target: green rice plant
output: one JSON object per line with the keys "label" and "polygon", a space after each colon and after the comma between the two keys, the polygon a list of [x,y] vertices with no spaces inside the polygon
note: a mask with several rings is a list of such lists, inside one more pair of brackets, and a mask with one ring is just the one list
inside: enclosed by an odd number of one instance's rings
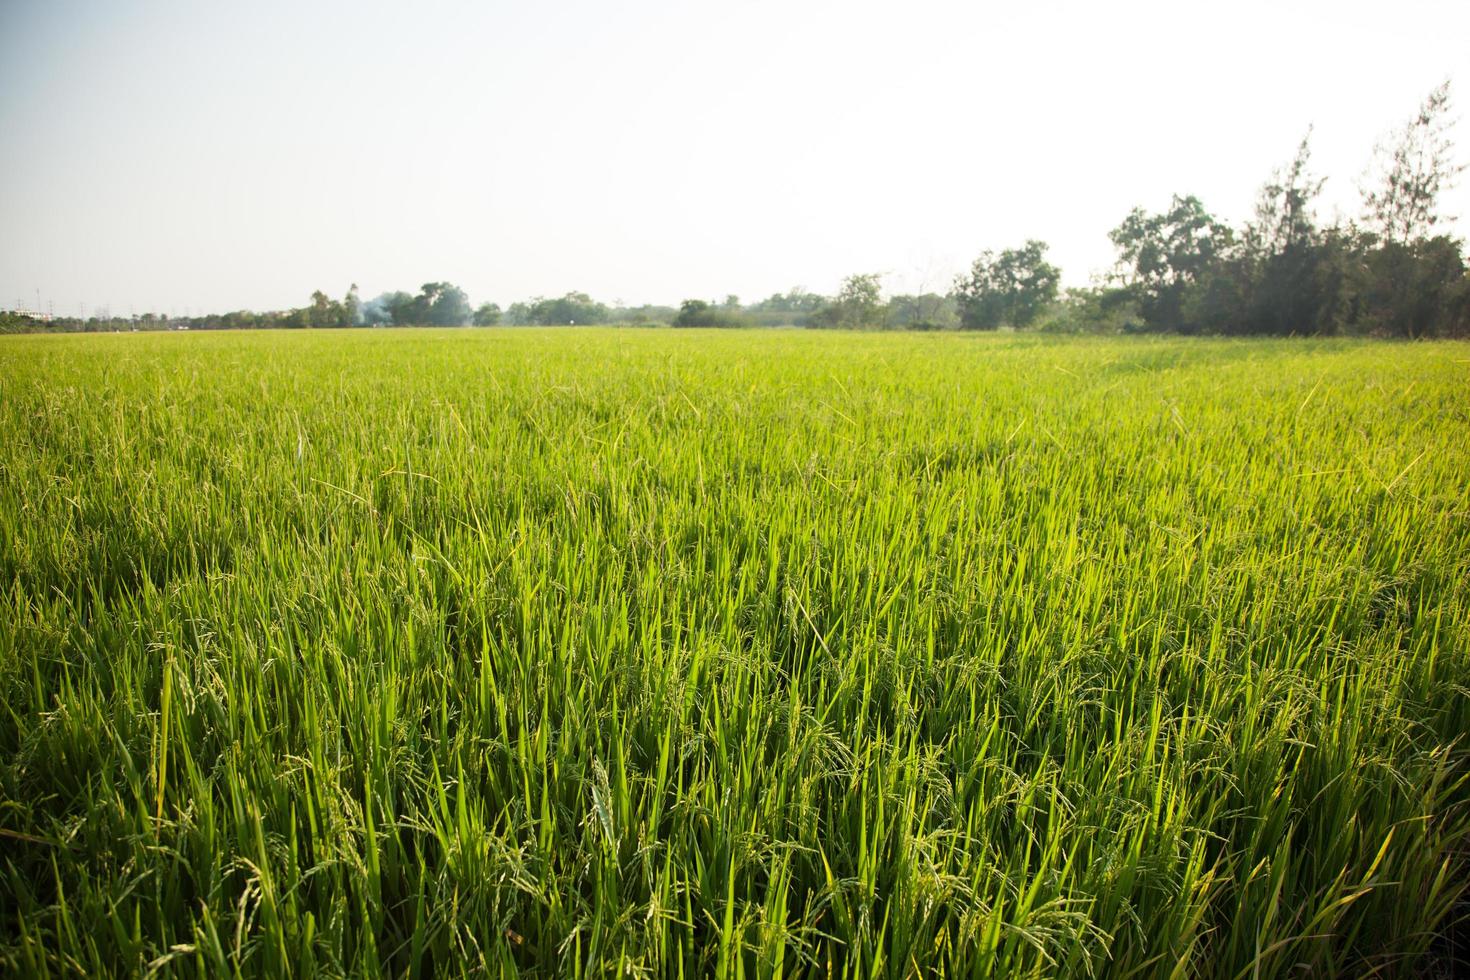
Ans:
{"label": "green rice plant", "polygon": [[0,972],[13,975],[899,977],[1414,975],[1465,908],[1470,724],[1470,357],[1456,344],[835,333],[521,329],[3,338],[0,360]]}

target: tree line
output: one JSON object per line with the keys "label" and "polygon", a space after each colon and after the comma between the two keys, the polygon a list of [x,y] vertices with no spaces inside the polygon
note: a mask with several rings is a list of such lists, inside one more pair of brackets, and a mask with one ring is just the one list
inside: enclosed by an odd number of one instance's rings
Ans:
{"label": "tree line", "polygon": [[1323,224],[1314,206],[1326,180],[1310,171],[1310,130],[1288,164],[1271,175],[1258,193],[1253,218],[1239,229],[1215,219],[1196,196],[1175,195],[1167,210],[1151,214],[1136,208],[1109,235],[1119,254],[1119,284],[1088,298],[1100,316],[1122,311],[1151,328],[1203,334],[1365,334],[1409,337],[1470,335],[1470,288],[1462,242],[1442,232],[1446,219],[1438,210],[1439,198],[1465,168],[1455,163],[1449,132],[1449,83],[1432,91],[1413,118],[1388,143],[1378,146],[1374,166],[1363,186],[1360,215]]}
{"label": "tree line", "polygon": [[970,330],[1017,329],[1241,335],[1369,335],[1401,337],[1470,336],[1470,281],[1462,241],[1447,234],[1439,200],[1465,168],[1454,160],[1448,81],[1433,90],[1406,124],[1375,148],[1374,163],[1362,186],[1360,214],[1324,223],[1316,209],[1326,179],[1311,172],[1310,129],[1290,161],[1261,185],[1252,217],[1237,228],[1217,219],[1195,195],[1175,194],[1166,210],[1154,213],[1135,207],[1108,235],[1117,253],[1114,269],[1088,288],[1061,289],[1059,269],[1047,260],[1048,245],[1038,240],[979,256],[946,292],[883,296],[880,273],[849,275],[833,297],[797,288],[745,305],[733,294],[722,300],[686,299],[678,306],[608,306],[581,292],[514,303],[504,310],[494,303],[472,304],[464,291],[450,282],[426,282],[417,293],[391,292],[363,301],[355,284],[340,301],[318,290],[300,309],[261,313],[242,311],[193,317],[45,318],[14,312],[0,314],[0,332],[47,330],[326,328],[361,326],[445,326],[627,324],[685,327],[793,326],[844,329]]}

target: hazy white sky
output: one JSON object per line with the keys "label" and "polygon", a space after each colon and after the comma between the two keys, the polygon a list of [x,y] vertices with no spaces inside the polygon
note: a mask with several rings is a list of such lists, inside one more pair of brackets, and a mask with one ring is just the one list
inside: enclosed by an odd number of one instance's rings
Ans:
{"label": "hazy white sky", "polygon": [[[688,296],[757,298],[796,285],[827,293],[849,272],[883,271],[887,289],[941,288],[980,251],[1044,238],[1069,283],[1082,283],[1113,260],[1106,234],[1132,206],[1164,207],[1172,191],[1195,192],[1221,218],[1246,217],[1257,187],[1314,123],[1314,165],[1326,177],[1325,207],[1356,211],[1357,183],[1377,139],[1406,119],[1436,82],[1453,78],[1459,106],[1470,107],[1470,2],[994,3],[783,0],[779,2],[241,3],[0,0],[0,307],[54,303],[56,313],[257,309],[301,306],[315,287],[339,296],[355,281],[366,295],[447,278],[482,302],[584,290],[605,301],[675,303]],[[1450,212],[1470,216],[1470,188],[1463,182],[1447,201]],[[1470,159],[1470,124],[1460,125],[1461,159]]]}

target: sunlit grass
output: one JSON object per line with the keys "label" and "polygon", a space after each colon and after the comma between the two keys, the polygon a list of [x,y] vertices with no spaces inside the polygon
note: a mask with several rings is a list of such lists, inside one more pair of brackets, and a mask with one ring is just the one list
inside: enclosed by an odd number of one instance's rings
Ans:
{"label": "sunlit grass", "polygon": [[521,973],[543,976],[1276,976],[1405,970],[1445,926],[1465,888],[1470,650],[1470,355],[1464,346],[576,329],[4,338],[0,360],[0,973],[170,976]]}

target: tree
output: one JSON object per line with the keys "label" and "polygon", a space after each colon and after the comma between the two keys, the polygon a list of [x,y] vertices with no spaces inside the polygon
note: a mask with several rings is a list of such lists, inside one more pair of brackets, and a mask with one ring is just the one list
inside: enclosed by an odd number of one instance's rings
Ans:
{"label": "tree", "polygon": [[715,311],[707,301],[696,299],[688,299],[681,302],[680,311],[674,320],[673,325],[677,327],[686,327],[707,326]]}
{"label": "tree", "polygon": [[501,313],[500,307],[496,303],[486,302],[476,309],[472,321],[474,326],[491,326],[496,324],[500,321]]}
{"label": "tree", "polygon": [[846,278],[835,300],[810,314],[809,326],[827,328],[860,329],[875,329],[883,324],[883,308],[881,296],[881,274],[856,274]]}
{"label": "tree", "polygon": [[1044,308],[1056,298],[1060,277],[1059,270],[1045,260],[1047,245],[1039,240],[1029,240],[1021,248],[1004,250],[998,255],[988,250],[976,259],[968,275],[957,277],[955,284],[955,296],[959,306],[961,326],[967,329],[995,329],[1004,324],[1022,328],[1034,322]]}
{"label": "tree", "polygon": [[1100,284],[1095,286],[1066,289],[1061,300],[1060,315],[1052,324],[1057,330],[1071,332],[1118,333],[1138,331],[1141,318],[1141,311],[1136,292],[1125,287]]}
{"label": "tree", "polygon": [[1393,135],[1393,146],[1381,142],[1376,146],[1368,177],[1371,185],[1362,190],[1365,224],[1379,235],[1384,242],[1401,244],[1427,237],[1435,225],[1445,220],[1436,209],[1441,194],[1452,186],[1466,166],[1454,163],[1454,145],[1448,134],[1454,122],[1450,117],[1450,82],[1446,80],[1429,93],[1414,117]]}
{"label": "tree", "polygon": [[306,325],[312,327],[327,327],[333,325],[330,321],[331,311],[331,302],[328,296],[319,289],[312,293],[310,306],[307,312]]}
{"label": "tree", "polygon": [[570,292],[561,297],[551,299],[538,297],[529,304],[513,304],[510,311],[517,317],[523,317],[526,323],[544,325],[562,325],[607,323],[611,316],[606,305],[595,301],[586,293]]}
{"label": "tree", "polygon": [[462,326],[470,321],[472,312],[467,296],[462,290],[448,282],[433,282],[422,285],[420,294],[413,299],[411,308],[406,312],[410,319],[401,322],[395,313],[395,323],[411,323],[415,325]]}
{"label": "tree", "polygon": [[1420,237],[1408,242],[1388,241],[1367,252],[1358,267],[1361,277],[1354,294],[1361,329],[1374,334],[1411,338],[1463,335],[1470,306],[1470,282],[1459,242],[1442,235],[1431,238]]}
{"label": "tree", "polygon": [[727,297],[726,302],[720,306],[698,299],[690,299],[682,301],[679,313],[673,318],[672,325],[678,327],[736,327],[748,325],[749,321],[745,318],[737,301],[733,304],[729,301],[735,297]]}
{"label": "tree", "polygon": [[379,297],[385,317],[381,322],[400,326],[415,323],[415,299],[411,294],[401,291],[395,291]]}
{"label": "tree", "polygon": [[808,291],[797,285],[784,294],[776,293],[749,308],[751,312],[762,313],[786,313],[809,314],[824,305],[828,301],[822,296]]}
{"label": "tree", "polygon": [[1209,214],[1197,197],[1175,194],[1166,213],[1150,214],[1137,207],[1108,235],[1118,252],[1118,262],[1123,283],[1138,300],[1140,311],[1148,325],[1176,330],[1184,326],[1182,310],[1185,290],[1201,278],[1229,249],[1233,238],[1229,228]]}
{"label": "tree", "polygon": [[812,314],[826,306],[829,301],[824,297],[807,291],[798,285],[785,294],[777,293],[746,308],[745,313],[754,322],[764,325],[806,325]]}
{"label": "tree", "polygon": [[1266,258],[1313,244],[1317,239],[1315,201],[1325,183],[1325,178],[1316,178],[1309,172],[1311,128],[1309,128],[1290,164],[1274,172],[1258,193],[1254,220],[1247,226],[1244,243],[1247,251],[1259,258]]}
{"label": "tree", "polygon": [[351,325],[352,320],[346,304],[333,300],[320,290],[312,292],[311,305],[301,311],[301,325],[310,327],[323,328],[341,327]]}
{"label": "tree", "polygon": [[927,292],[916,295],[896,295],[889,298],[885,312],[885,325],[891,329],[934,330],[952,329],[958,326],[958,305],[953,297]]}
{"label": "tree", "polygon": [[641,325],[672,324],[679,312],[673,307],[649,304],[645,304],[634,307],[617,306],[610,311],[610,322],[620,324]]}
{"label": "tree", "polygon": [[1360,246],[1351,232],[1336,227],[1318,228],[1314,204],[1326,180],[1310,173],[1310,128],[1289,165],[1275,171],[1259,191],[1254,218],[1246,227],[1241,251],[1231,269],[1233,295],[1240,297],[1240,312],[1227,319],[1217,315],[1218,329],[1227,333],[1288,335],[1322,335],[1340,332],[1346,320],[1346,289],[1348,268]]}
{"label": "tree", "polygon": [[877,312],[881,304],[881,276],[877,274],[859,274],[846,277],[836,301],[854,311],[859,322],[874,322],[877,318]]}
{"label": "tree", "polygon": [[352,283],[344,301],[345,322],[343,326],[352,326],[361,322],[361,301],[359,295],[359,288],[357,284]]}

